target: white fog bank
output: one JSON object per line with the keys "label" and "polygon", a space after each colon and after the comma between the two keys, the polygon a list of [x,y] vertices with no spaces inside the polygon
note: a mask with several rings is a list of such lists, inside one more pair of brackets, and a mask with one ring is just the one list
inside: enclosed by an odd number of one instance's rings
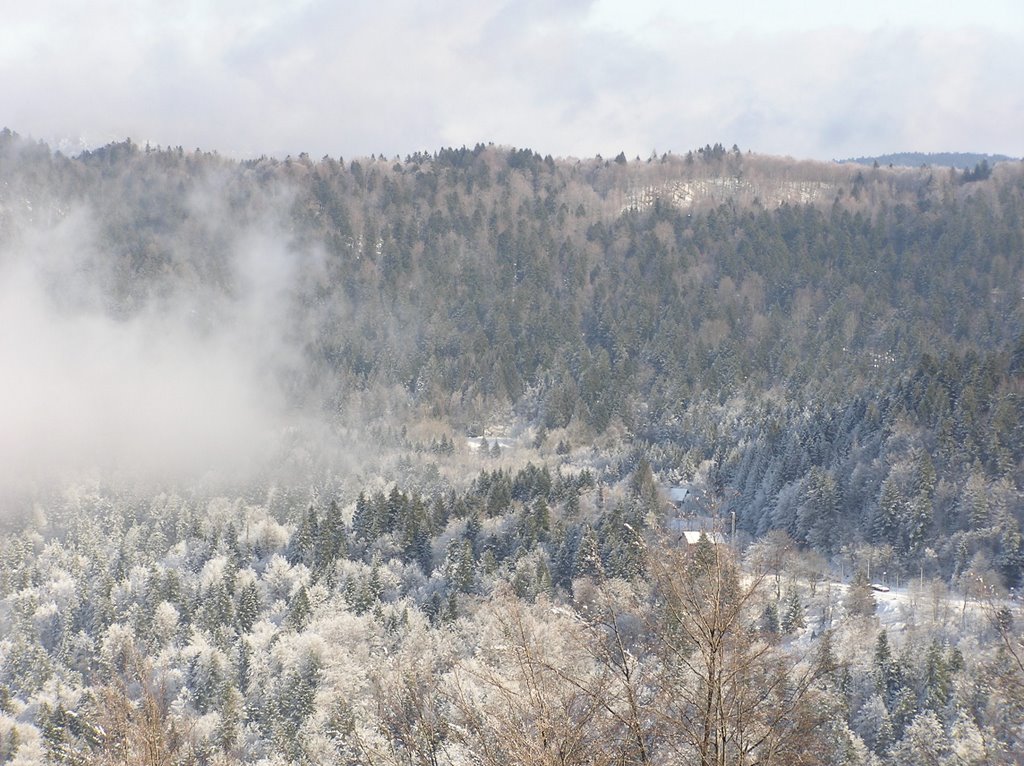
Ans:
{"label": "white fog bank", "polygon": [[87,214],[70,215],[51,229],[30,231],[0,251],[0,485],[35,483],[89,469],[176,479],[210,472],[249,470],[267,459],[278,436],[298,415],[288,411],[277,373],[296,362],[287,326],[289,286],[296,273],[285,246],[268,234],[239,236],[228,255],[236,293],[232,298],[200,285],[176,285],[172,291],[121,317],[109,307],[111,258],[99,248]]}

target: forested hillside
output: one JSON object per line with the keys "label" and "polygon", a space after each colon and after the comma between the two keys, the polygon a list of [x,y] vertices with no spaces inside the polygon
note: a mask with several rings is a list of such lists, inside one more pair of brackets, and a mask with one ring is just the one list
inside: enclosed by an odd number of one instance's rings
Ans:
{"label": "forested hillside", "polygon": [[[71,158],[5,130],[0,139],[0,348],[16,373],[0,386],[4,419],[0,572],[0,759],[29,763],[173,762],[352,763],[1014,763],[1023,751],[1024,669],[1015,601],[1024,566],[1024,168],[1018,162],[965,171],[802,163],[709,146],[685,155],[568,159],[485,145],[398,157],[228,160],[214,153],[117,143]],[[916,584],[876,604],[869,579]],[[677,510],[668,503],[668,486],[685,485],[697,499]],[[687,549],[679,533],[702,525],[710,535]]]}

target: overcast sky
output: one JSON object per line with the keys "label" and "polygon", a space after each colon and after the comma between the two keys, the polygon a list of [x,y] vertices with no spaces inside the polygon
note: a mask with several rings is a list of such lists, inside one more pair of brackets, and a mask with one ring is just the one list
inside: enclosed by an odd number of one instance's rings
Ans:
{"label": "overcast sky", "polygon": [[589,0],[489,2],[485,0],[92,0],[34,0],[6,5],[0,25],[0,124],[71,151],[120,139],[214,150],[233,156],[398,154],[485,142],[526,147],[558,156],[635,155],[686,150],[717,141],[760,152],[826,159],[900,151],[979,151],[1024,156],[1024,1],[859,0],[855,3],[829,0],[705,0]]}

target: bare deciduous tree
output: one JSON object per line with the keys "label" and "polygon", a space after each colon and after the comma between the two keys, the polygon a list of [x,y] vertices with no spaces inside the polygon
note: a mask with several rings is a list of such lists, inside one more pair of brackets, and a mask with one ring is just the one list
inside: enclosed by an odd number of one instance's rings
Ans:
{"label": "bare deciduous tree", "polygon": [[153,680],[152,668],[139,655],[133,655],[121,676],[95,688],[93,726],[89,739],[92,746],[85,757],[85,762],[91,766],[186,766],[200,761],[189,744],[190,723],[173,714],[168,707],[165,690],[160,683]]}
{"label": "bare deciduous tree", "polygon": [[615,739],[605,736],[609,721],[606,706],[601,702],[608,695],[607,680],[584,650],[580,624],[567,613],[561,615],[546,599],[539,599],[536,605],[525,605],[504,587],[492,599],[490,618],[498,634],[493,641],[481,642],[481,652],[457,668],[454,701],[458,714],[457,728],[464,743],[486,766],[534,765],[538,766],[609,765],[617,762]]}
{"label": "bare deciduous tree", "polygon": [[742,576],[729,550],[704,538],[698,544],[682,550],[667,548],[652,560],[660,611],[659,640],[665,676],[662,683],[664,719],[662,725],[668,743],[703,766],[795,764],[816,763],[814,740],[820,718],[812,711],[813,667],[796,668],[792,660],[780,649],[760,639],[754,625],[759,612],[764,574]]}

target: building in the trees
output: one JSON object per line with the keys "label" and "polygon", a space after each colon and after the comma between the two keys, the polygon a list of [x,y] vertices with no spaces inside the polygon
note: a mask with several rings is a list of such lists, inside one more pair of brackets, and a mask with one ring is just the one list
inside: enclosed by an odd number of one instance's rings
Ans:
{"label": "building in the trees", "polygon": [[668,492],[670,500],[674,507],[681,510],[685,508],[687,504],[693,500],[695,494],[692,485],[686,484],[681,484],[669,488]]}

